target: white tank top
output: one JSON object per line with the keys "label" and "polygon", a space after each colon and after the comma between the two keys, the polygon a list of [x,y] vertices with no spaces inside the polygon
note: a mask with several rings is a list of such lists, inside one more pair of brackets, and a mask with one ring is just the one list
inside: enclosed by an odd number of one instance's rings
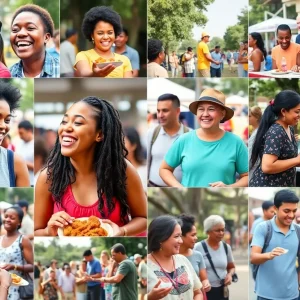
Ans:
{"label": "white tank top", "polygon": [[0,187],[10,187],[9,173],[8,164],[7,149],[0,146]]}

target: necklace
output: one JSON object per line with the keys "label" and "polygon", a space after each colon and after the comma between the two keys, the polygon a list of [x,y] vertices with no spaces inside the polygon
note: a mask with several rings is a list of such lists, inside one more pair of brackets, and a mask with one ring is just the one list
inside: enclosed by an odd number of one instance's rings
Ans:
{"label": "necklace", "polygon": [[174,258],[172,255],[173,266],[174,270],[174,274],[175,280],[165,271],[153,254],[152,252],[151,255],[154,259],[155,261],[159,266],[161,270],[164,274],[170,281],[176,290],[178,291],[178,282],[177,271],[176,271]]}

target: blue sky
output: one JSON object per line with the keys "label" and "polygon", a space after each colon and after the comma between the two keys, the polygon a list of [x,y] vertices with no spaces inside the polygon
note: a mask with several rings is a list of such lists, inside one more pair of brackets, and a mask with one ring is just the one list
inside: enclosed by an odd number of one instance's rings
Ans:
{"label": "blue sky", "polygon": [[205,27],[194,27],[193,32],[193,37],[195,40],[199,40],[201,35],[202,31],[206,31],[210,34],[211,38],[217,36],[223,38],[224,33],[225,33],[228,26],[236,25],[238,21],[237,17],[245,6],[248,6],[248,0],[215,0],[212,4],[208,6],[206,14],[208,21]]}

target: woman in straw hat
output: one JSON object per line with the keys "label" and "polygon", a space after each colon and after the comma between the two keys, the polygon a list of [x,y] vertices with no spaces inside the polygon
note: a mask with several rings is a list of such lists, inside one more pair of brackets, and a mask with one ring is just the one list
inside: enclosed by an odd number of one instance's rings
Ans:
{"label": "woman in straw hat", "polygon": [[[222,187],[226,186],[239,187],[243,187],[248,186],[248,152],[246,146],[240,138],[230,132],[226,132],[220,128],[220,123],[232,118],[234,114],[233,110],[225,105],[225,96],[221,91],[210,88],[203,91],[198,100],[191,103],[189,107],[190,111],[196,115],[200,128],[180,136],[174,143],[166,155],[160,167],[160,176],[168,186],[175,187]],[[173,174],[174,169],[181,164],[183,174],[181,184],[177,181]],[[236,172],[241,177],[236,181]]]}
{"label": "woman in straw hat", "polygon": [[[298,93],[289,90],[285,90],[277,94],[274,100],[271,100],[268,107],[264,111],[256,136],[252,149],[250,163],[251,169],[254,168],[253,175],[248,185],[255,187],[291,187],[296,185],[296,166],[300,166],[300,156],[298,153],[298,148],[297,141],[294,135],[294,130],[293,126],[296,126],[300,117],[300,97]],[[259,162],[257,167],[257,161]]]}

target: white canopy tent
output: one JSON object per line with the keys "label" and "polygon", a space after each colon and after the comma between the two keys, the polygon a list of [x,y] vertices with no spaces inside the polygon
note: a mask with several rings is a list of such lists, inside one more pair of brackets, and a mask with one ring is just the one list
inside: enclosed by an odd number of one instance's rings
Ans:
{"label": "white canopy tent", "polygon": [[192,90],[176,83],[168,79],[162,78],[154,78],[148,80],[147,85],[147,89],[148,111],[155,112],[156,110],[158,97],[162,95],[162,94],[171,93],[178,96],[181,104],[181,112],[185,112],[189,111],[188,107],[191,102],[195,100],[196,93]]}
{"label": "white canopy tent", "polygon": [[297,29],[297,24],[295,19],[289,19],[278,17],[274,17],[270,19],[269,19],[257,24],[253,25],[249,27],[249,33],[254,32],[264,33],[269,32],[276,32],[277,27],[282,24],[286,24],[287,25],[292,29],[290,30]]}

